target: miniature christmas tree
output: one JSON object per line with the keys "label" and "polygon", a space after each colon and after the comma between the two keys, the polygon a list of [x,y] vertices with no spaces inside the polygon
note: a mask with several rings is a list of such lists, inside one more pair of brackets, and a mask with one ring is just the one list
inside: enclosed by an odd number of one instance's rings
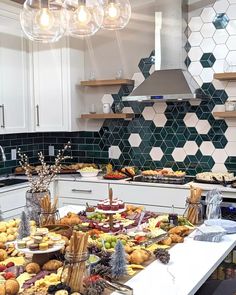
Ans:
{"label": "miniature christmas tree", "polygon": [[122,243],[119,239],[115,247],[115,251],[112,256],[111,260],[110,265],[112,269],[112,277],[117,278],[121,277],[126,274],[126,270],[127,268],[126,263],[127,265],[126,256],[126,255],[123,244]]}
{"label": "miniature christmas tree", "polygon": [[21,219],[18,232],[19,236],[19,239],[21,239],[30,235],[30,225],[28,217],[27,217],[25,212],[23,211],[21,215]]}

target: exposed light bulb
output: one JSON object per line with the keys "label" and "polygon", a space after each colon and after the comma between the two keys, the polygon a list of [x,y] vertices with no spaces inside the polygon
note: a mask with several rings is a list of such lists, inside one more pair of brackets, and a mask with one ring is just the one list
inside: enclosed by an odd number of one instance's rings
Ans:
{"label": "exposed light bulb", "polygon": [[80,5],[78,9],[77,10],[77,14],[76,12],[77,17],[77,21],[82,25],[86,25],[90,22],[91,18],[91,14],[88,9],[85,5]]}
{"label": "exposed light bulb", "polygon": [[114,20],[118,18],[119,18],[120,14],[120,10],[118,6],[118,4],[117,6],[114,2],[110,2],[108,5],[107,10],[108,15],[110,19]]}
{"label": "exposed light bulb", "polygon": [[36,22],[39,26],[39,27],[44,30],[48,30],[53,27],[54,22],[54,18],[52,14],[49,10],[48,8],[43,8],[41,9],[40,9],[35,18],[36,18]]}

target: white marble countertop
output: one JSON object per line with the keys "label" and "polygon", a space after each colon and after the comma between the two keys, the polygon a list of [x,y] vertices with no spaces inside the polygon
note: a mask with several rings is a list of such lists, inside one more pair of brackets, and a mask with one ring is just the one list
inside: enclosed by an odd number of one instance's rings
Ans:
{"label": "white marble countertop", "polygon": [[[193,295],[201,286],[224,259],[232,250],[236,245],[236,234],[231,235],[226,235],[221,242],[217,243],[194,241],[192,237],[185,238],[184,243],[178,244],[170,249],[170,255],[171,257],[169,265],[165,265],[156,260],[148,266],[142,271],[125,283],[134,289],[134,295],[145,295],[143,294],[154,295],[158,294],[167,295]],[[82,206],[67,206],[60,209],[60,214],[65,214],[70,211],[75,213],[85,208]]]}

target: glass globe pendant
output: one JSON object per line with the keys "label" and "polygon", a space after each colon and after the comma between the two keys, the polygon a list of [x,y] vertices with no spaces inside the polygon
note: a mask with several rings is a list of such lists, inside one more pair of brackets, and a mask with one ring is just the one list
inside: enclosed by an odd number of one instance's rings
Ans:
{"label": "glass globe pendant", "polygon": [[23,10],[21,11],[20,18],[21,26],[23,31],[30,40],[35,41],[46,43],[50,43],[58,41],[64,34],[66,29],[66,16],[65,11],[63,7],[63,0],[26,0],[23,6]]}
{"label": "glass globe pendant", "polygon": [[67,13],[67,30],[68,34],[74,37],[85,37],[94,35],[101,27],[103,20],[104,14],[102,5],[100,4],[98,0],[66,0],[65,2]]}
{"label": "glass globe pendant", "polygon": [[131,15],[131,6],[129,0],[103,0],[104,16],[104,18],[102,26],[103,29],[113,30],[117,30],[122,29],[127,25],[130,19]]}

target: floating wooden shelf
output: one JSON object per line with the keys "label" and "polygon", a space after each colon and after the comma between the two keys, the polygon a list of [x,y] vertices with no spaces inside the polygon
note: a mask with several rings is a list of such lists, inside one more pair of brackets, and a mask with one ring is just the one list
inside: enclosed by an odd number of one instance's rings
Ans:
{"label": "floating wooden shelf", "polygon": [[236,72],[227,72],[225,73],[215,73],[214,75],[214,79],[215,79],[223,81],[232,80],[236,80]]}
{"label": "floating wooden shelf", "polygon": [[98,87],[101,86],[108,86],[125,85],[134,85],[134,80],[128,79],[113,79],[109,80],[97,80],[81,81],[80,84],[82,86]]}
{"label": "floating wooden shelf", "polygon": [[83,114],[81,115],[81,119],[131,119],[135,117],[135,114],[131,113],[111,113],[107,114]]}
{"label": "floating wooden shelf", "polygon": [[224,118],[236,118],[236,111],[228,111],[226,112],[214,112],[213,115],[217,117]]}

